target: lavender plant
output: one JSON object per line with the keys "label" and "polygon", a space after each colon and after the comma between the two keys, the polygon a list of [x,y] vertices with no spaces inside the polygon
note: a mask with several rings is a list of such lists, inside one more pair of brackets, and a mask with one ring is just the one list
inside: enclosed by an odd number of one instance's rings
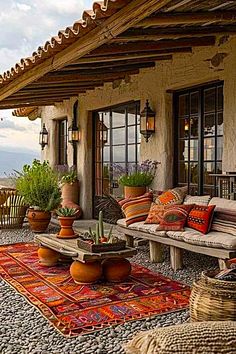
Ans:
{"label": "lavender plant", "polygon": [[150,186],[155,176],[158,164],[160,164],[161,163],[155,160],[150,160],[148,159],[138,164],[129,165],[128,170],[121,166],[121,165],[114,163],[111,168],[112,170],[113,178],[117,178],[118,179],[118,183],[124,186]]}

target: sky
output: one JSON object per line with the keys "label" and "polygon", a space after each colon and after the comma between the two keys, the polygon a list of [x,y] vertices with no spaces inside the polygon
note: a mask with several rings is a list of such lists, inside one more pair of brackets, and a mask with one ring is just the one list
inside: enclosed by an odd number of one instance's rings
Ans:
{"label": "sky", "polygon": [[[93,1],[89,0],[15,0],[0,0],[0,74],[8,70],[18,62],[21,58],[29,56],[40,46],[53,36],[60,30],[72,25],[76,20],[81,19],[83,10],[92,8]],[[41,125],[41,120],[29,121],[28,118],[13,117],[10,110],[0,110],[0,150],[15,151],[19,151],[19,147],[21,152],[30,152],[39,154],[40,148],[38,142],[38,138]]]}

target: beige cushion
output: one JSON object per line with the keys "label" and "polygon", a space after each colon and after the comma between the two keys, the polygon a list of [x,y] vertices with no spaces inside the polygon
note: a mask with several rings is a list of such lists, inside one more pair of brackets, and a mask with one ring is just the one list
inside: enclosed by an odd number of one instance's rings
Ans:
{"label": "beige cushion", "polygon": [[173,231],[168,231],[167,234],[168,237],[178,240],[183,241],[190,244],[196,244],[196,245],[209,247],[216,248],[232,249],[236,249],[236,237],[232,235],[230,235],[226,233],[215,231],[211,231],[206,235],[205,235],[198,231],[189,228],[185,228],[185,231],[181,232]]}
{"label": "beige cushion", "polygon": [[139,333],[127,344],[124,347],[127,354],[195,354],[199,353],[206,354],[218,354],[223,353],[231,354],[236,353],[236,321],[223,321],[215,322],[196,322],[156,329]]}
{"label": "beige cushion", "polygon": [[[164,231],[156,231],[157,225],[155,224],[145,224],[143,220],[142,222],[137,222],[132,224],[127,227],[129,229],[135,230],[152,234],[160,236],[166,236],[166,232]],[[117,222],[118,225],[124,227],[126,227],[126,219],[119,219]],[[137,235],[138,237],[138,234]]]}
{"label": "beige cushion", "polygon": [[184,200],[184,204],[188,205],[191,204],[203,205],[207,206],[208,205],[211,198],[211,196],[210,195],[202,196],[195,196],[187,195]]}
{"label": "beige cushion", "polygon": [[210,200],[209,205],[216,205],[216,206],[215,210],[219,209],[217,208],[224,209],[232,210],[236,211],[236,201],[234,200],[230,200],[223,198],[222,198],[215,197]]}

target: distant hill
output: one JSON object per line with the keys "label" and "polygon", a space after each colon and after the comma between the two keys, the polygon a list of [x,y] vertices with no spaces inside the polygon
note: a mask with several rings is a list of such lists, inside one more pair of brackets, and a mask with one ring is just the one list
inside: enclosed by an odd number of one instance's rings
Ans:
{"label": "distant hill", "polygon": [[36,153],[29,151],[30,152],[20,151],[21,152],[13,151],[8,151],[0,150],[0,177],[6,177],[6,173],[8,175],[14,172],[14,170],[21,171],[24,164],[30,164],[35,158],[40,159],[40,153],[34,152]]}

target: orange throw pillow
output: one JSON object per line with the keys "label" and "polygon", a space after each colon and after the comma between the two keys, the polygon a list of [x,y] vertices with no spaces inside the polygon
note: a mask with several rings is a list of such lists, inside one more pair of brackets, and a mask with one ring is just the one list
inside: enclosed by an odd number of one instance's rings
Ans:
{"label": "orange throw pillow", "polygon": [[145,221],[148,215],[152,202],[152,194],[148,196],[144,195],[140,197],[130,199],[123,204],[122,207],[122,211],[124,212],[126,219],[126,226],[128,226],[134,223],[142,221]]}
{"label": "orange throw pillow", "polygon": [[180,188],[176,187],[178,188],[171,189],[165,192],[159,196],[155,199],[155,203],[158,205],[165,205],[182,204],[184,198],[187,192],[186,193],[186,188]]}
{"label": "orange throw pillow", "polygon": [[145,224],[159,224],[160,220],[160,218],[164,213],[167,207],[167,206],[162,205],[158,205],[154,203],[152,203],[147,219],[145,220]]}
{"label": "orange throw pillow", "polygon": [[188,215],[190,211],[194,206],[195,205],[185,205],[181,204],[183,205],[172,205],[167,208],[164,213],[160,218],[160,223],[157,228],[156,231],[184,231],[184,227],[186,223]]}
{"label": "orange throw pillow", "polygon": [[191,228],[195,229],[203,233],[203,234],[207,234],[210,231],[213,218],[213,216],[215,205],[206,206],[202,205],[195,205],[190,212],[187,219],[187,226]]}

